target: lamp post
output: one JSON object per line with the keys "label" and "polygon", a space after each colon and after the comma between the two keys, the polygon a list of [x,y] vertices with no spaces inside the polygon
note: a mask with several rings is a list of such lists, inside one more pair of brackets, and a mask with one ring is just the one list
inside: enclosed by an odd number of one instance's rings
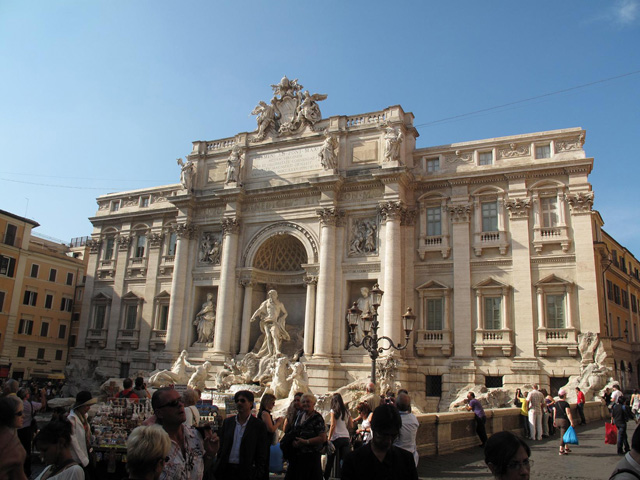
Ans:
{"label": "lamp post", "polygon": [[[384,293],[376,283],[371,291],[373,312],[367,312],[363,313],[358,307],[356,302],[348,309],[347,318],[349,329],[349,339],[348,346],[352,345],[356,347],[363,346],[368,353],[371,359],[371,380],[374,385],[376,382],[376,360],[383,351],[392,349],[399,350],[403,350],[407,348],[416,317],[412,313],[411,307],[402,317],[403,327],[405,334],[404,346],[398,342],[397,346],[392,339],[386,336],[378,337],[377,331],[379,327],[378,316],[378,308],[381,303],[381,299]],[[360,325],[364,334],[362,341],[356,341],[355,335],[358,324]],[[381,345],[382,340],[389,343],[385,346]]]}

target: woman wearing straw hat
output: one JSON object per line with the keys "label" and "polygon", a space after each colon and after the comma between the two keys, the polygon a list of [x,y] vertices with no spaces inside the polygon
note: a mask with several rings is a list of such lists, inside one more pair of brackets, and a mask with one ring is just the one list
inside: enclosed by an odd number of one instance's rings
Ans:
{"label": "woman wearing straw hat", "polygon": [[96,403],[96,400],[89,391],[80,391],[76,396],[76,400],[69,414],[68,419],[72,426],[71,445],[71,453],[74,460],[83,467],[87,478],[91,478],[90,472],[88,472],[91,435],[90,428],[87,419],[87,414],[91,406]]}

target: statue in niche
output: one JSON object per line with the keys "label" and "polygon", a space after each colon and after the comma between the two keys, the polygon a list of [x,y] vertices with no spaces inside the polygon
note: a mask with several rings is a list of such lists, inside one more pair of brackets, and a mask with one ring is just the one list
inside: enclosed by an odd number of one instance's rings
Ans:
{"label": "statue in niche", "polygon": [[311,125],[313,125],[322,118],[320,110],[317,102],[324,100],[329,96],[325,94],[315,94],[311,95],[308,90],[303,93],[298,92],[299,107],[298,105],[296,112],[295,124],[301,124],[305,122]]}
{"label": "statue in niche", "polygon": [[210,263],[215,265],[220,264],[221,254],[221,247],[222,247],[220,239],[210,233],[204,233],[200,246],[199,257],[199,261],[203,263]]}
{"label": "statue in niche", "polygon": [[251,317],[251,322],[260,319],[260,329],[264,335],[264,341],[257,355],[260,357],[267,355],[268,357],[281,355],[280,346],[283,341],[289,341],[290,337],[285,327],[285,321],[288,315],[287,311],[283,304],[279,301],[277,291],[271,289],[268,293],[268,299],[264,301]]}
{"label": "statue in niche", "polygon": [[213,339],[215,320],[215,308],[213,302],[213,293],[207,293],[207,300],[203,303],[202,308],[197,314],[193,323],[196,326],[198,338],[194,344],[205,344],[209,345]]}
{"label": "statue in niche", "polygon": [[403,135],[401,131],[390,126],[386,128],[384,136],[385,143],[385,147],[384,152],[385,161],[389,161],[398,160],[400,152],[400,147],[403,140]]}
{"label": "statue in niche", "polygon": [[276,123],[278,116],[274,102],[272,98],[271,104],[267,104],[261,100],[251,113],[253,115],[257,115],[258,132],[256,138],[259,141],[265,138],[269,130],[276,128]]}
{"label": "statue in niche", "polygon": [[318,154],[322,167],[326,170],[332,170],[337,168],[337,159],[336,150],[338,143],[336,137],[331,134],[325,129],[324,131],[325,139],[321,149]]}
{"label": "statue in niche", "polygon": [[[367,314],[373,314],[372,297],[371,299],[370,290],[368,287],[361,287],[360,290],[361,295],[356,301],[358,308],[362,311],[361,315],[363,316]],[[355,333],[355,342],[361,342],[364,335],[362,328],[361,323],[358,323]]]}
{"label": "statue in niche", "polygon": [[234,145],[227,161],[227,168],[225,184],[238,183],[240,179],[240,171],[242,163],[244,156],[241,149],[238,145]]}
{"label": "statue in niche", "polygon": [[149,386],[159,387],[164,385],[179,384],[186,384],[189,378],[189,371],[197,369],[197,367],[188,362],[188,354],[186,350],[183,350],[173,365],[170,370],[162,370],[152,375],[149,379]]}
{"label": "statue in niche", "polygon": [[193,179],[195,172],[195,164],[189,159],[185,164],[181,158],[177,158],[177,163],[181,168],[180,181],[183,187],[190,192],[194,191],[193,190]]}
{"label": "statue in niche", "polygon": [[349,245],[349,256],[356,256],[377,253],[377,221],[370,219],[363,220],[355,220],[352,225],[351,239]]}

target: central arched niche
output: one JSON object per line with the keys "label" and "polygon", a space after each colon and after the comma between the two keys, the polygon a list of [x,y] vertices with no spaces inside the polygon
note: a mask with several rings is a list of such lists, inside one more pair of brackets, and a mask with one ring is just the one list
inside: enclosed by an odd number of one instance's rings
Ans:
{"label": "central arched niche", "polygon": [[[294,236],[286,233],[279,233],[268,238],[260,245],[255,254],[251,267],[253,271],[252,277],[256,283],[253,289],[252,308],[252,313],[267,299],[267,291],[274,288],[278,293],[278,298],[284,305],[288,313],[286,321],[287,329],[291,337],[291,342],[283,342],[282,347],[283,353],[290,355],[302,347],[304,329],[306,294],[306,287],[303,281],[305,271],[302,265],[308,263],[308,257],[306,249],[300,240]],[[251,324],[250,348],[253,349],[262,334],[257,320]]]}

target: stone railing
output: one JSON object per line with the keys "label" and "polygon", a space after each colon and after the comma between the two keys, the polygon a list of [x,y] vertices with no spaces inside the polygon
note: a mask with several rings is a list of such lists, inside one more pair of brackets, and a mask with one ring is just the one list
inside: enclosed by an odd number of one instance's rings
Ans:
{"label": "stone railing", "polygon": [[569,355],[574,356],[578,354],[578,349],[577,332],[575,328],[561,328],[555,329],[542,327],[537,329],[537,338],[536,347],[541,356],[546,356],[547,352],[550,347],[563,347],[567,349]]}
{"label": "stone railing", "polygon": [[[417,434],[417,444],[419,456],[426,456],[450,453],[479,445],[480,442],[475,432],[475,421],[473,412],[445,412],[416,415],[420,425]],[[522,436],[520,427],[520,408],[502,408],[500,409],[484,410],[487,416],[486,429],[488,435],[506,430]],[[605,419],[609,419],[609,412],[601,401],[591,401],[585,404],[584,412],[587,422]],[[573,418],[579,418],[575,404],[571,405]]]}
{"label": "stone railing", "polygon": [[416,342],[416,350],[419,356],[451,356],[452,348],[451,330],[417,330],[415,334]]}
{"label": "stone railing", "polygon": [[235,138],[226,138],[228,139],[223,139],[211,142],[206,142],[206,148],[208,152],[220,149],[230,148],[235,145]]}
{"label": "stone railing", "polygon": [[347,128],[357,127],[364,126],[378,125],[386,120],[386,112],[375,112],[367,114],[348,117],[346,124]]}
{"label": "stone railing", "polygon": [[425,260],[425,253],[435,251],[442,253],[443,258],[447,258],[450,252],[449,237],[448,235],[437,235],[435,236],[421,236],[420,239],[418,250],[421,260]]}
{"label": "stone railing", "polygon": [[482,250],[488,248],[498,248],[501,255],[505,255],[509,244],[508,236],[506,231],[493,231],[489,232],[478,232],[474,233],[474,241],[473,246],[476,256],[480,256],[482,254]]}
{"label": "stone railing", "polygon": [[510,356],[513,346],[512,330],[508,329],[477,329],[476,332],[474,346],[476,354],[479,356],[483,356],[485,348],[500,348],[505,356]]}

